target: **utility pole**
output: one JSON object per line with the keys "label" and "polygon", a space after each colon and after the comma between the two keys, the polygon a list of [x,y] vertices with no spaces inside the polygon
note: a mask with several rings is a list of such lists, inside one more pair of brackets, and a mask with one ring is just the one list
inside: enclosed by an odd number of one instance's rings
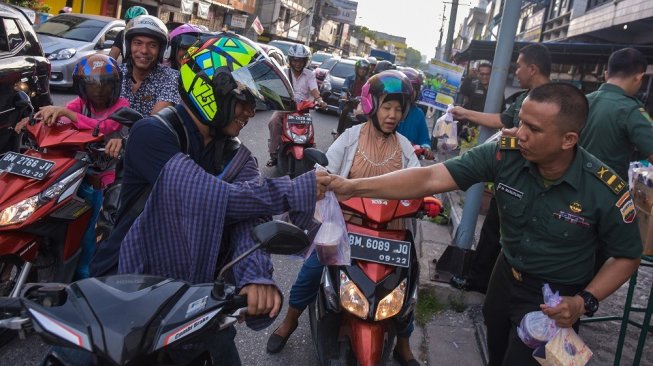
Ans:
{"label": "utility pole", "polygon": [[[521,2],[507,1],[504,7],[492,67],[492,71],[484,112],[489,113],[499,113],[504,93],[507,75],[510,65],[514,43],[521,7]],[[466,192],[462,218],[453,239],[454,245],[467,250],[472,247],[484,184],[478,183],[469,188]],[[480,127],[479,145],[490,137],[493,131],[485,127]]]}
{"label": "utility pole", "polygon": [[313,4],[311,8],[309,10],[309,20],[307,28],[307,33],[305,45],[308,47],[310,46],[311,34],[311,30],[313,26],[312,24],[316,6],[317,0],[313,0]]}
{"label": "utility pole", "polygon": [[444,23],[446,20],[446,15],[445,17],[446,11],[446,4],[443,4],[442,20],[441,21],[440,34],[438,44],[436,50],[435,59],[439,59],[442,60],[442,42],[444,27]]}
{"label": "utility pole", "polygon": [[453,38],[455,30],[455,26],[457,14],[459,0],[452,0],[451,5],[452,3],[451,13],[449,19],[448,30],[447,37],[445,45],[444,58],[443,60],[448,62],[451,58],[452,46],[453,42]]}

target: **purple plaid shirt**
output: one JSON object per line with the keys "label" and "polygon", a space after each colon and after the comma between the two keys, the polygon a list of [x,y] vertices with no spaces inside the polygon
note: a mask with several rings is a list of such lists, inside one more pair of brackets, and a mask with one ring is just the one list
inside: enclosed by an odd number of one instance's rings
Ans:
{"label": "purple plaid shirt", "polygon": [[[143,273],[184,280],[194,283],[206,283],[214,280],[221,245],[231,245],[229,258],[235,258],[254,245],[250,230],[256,225],[267,220],[270,216],[288,211],[294,223],[304,229],[311,225],[316,201],[316,183],[315,174],[311,172],[291,180],[287,177],[262,180],[255,160],[247,148],[242,146],[226,168],[220,179],[208,173],[187,156],[181,153],[177,154],[166,163],[153,189],[142,213],[132,226],[121,245],[119,264],[119,273]],[[262,251],[256,251],[233,267],[233,274],[236,285],[239,289],[248,284],[275,284],[272,278],[273,268],[269,255]],[[260,324],[268,325],[273,320],[266,316]],[[252,323],[247,322],[251,328],[259,328]]]}

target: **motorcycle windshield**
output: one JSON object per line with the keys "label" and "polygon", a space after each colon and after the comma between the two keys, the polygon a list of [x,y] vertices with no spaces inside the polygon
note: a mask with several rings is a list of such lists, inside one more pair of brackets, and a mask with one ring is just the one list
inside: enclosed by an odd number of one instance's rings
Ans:
{"label": "motorcycle windshield", "polygon": [[236,94],[248,92],[259,101],[265,104],[271,110],[296,111],[296,105],[292,88],[288,79],[274,60],[263,59],[240,68],[231,73],[237,85]]}

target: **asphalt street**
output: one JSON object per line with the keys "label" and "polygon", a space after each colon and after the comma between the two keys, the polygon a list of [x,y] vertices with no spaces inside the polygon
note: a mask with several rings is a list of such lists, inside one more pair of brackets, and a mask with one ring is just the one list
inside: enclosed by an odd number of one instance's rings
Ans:
{"label": "asphalt street", "polygon": [[[269,335],[281,321],[281,316],[266,330],[256,332],[249,329],[243,324],[238,325],[237,345],[244,365],[303,365],[310,366],[318,364],[313,348],[307,316],[305,313],[300,320],[300,325],[288,342],[285,349],[277,355],[266,354],[265,347]],[[274,169],[265,167],[265,163],[268,159],[267,146],[268,131],[267,122],[271,116],[271,112],[258,112],[241,132],[240,140],[256,155],[264,177],[272,177],[278,175]],[[17,366],[26,365],[37,365],[49,348],[38,336],[31,336],[24,340],[16,339],[0,350],[0,364]],[[290,288],[302,263],[300,259],[278,256],[274,256],[275,279],[283,291],[285,303],[281,314],[287,309],[287,301]],[[332,141],[330,131],[338,125],[336,116],[312,111],[317,147],[325,152]],[[74,98],[73,92],[53,91],[53,101],[55,105],[63,105]]]}

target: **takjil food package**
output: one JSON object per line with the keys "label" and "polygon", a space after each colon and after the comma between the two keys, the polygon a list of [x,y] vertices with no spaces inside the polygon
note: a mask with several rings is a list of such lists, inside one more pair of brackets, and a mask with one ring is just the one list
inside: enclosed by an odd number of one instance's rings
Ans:
{"label": "takjil food package", "polygon": [[593,354],[589,348],[575,332],[572,328],[561,328],[553,338],[545,345],[543,350],[540,348],[533,353],[533,357],[543,366],[583,366],[588,363]]}

